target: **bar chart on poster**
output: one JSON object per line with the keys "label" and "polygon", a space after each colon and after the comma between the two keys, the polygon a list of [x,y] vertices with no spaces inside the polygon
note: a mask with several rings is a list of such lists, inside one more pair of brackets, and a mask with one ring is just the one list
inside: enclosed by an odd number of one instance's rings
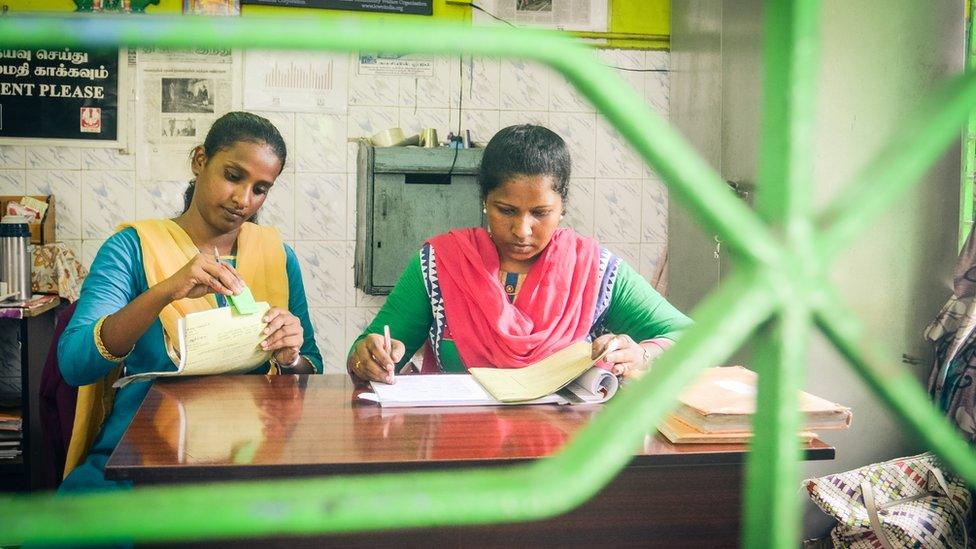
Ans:
{"label": "bar chart on poster", "polygon": [[244,54],[244,108],[250,110],[270,110],[341,113],[345,111],[347,94],[346,80],[348,71],[349,57],[344,54],[300,52],[270,52],[250,50]]}

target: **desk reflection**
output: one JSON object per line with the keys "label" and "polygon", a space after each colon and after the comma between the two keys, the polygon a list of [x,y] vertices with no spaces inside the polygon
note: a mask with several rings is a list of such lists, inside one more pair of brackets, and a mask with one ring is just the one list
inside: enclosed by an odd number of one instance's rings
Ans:
{"label": "desk reflection", "polygon": [[373,404],[353,407],[357,418],[355,426],[358,435],[354,438],[363,457],[383,452],[391,443],[420,459],[441,461],[460,460],[534,458],[554,453],[596,412],[596,407],[563,407],[549,406],[422,408],[381,408]]}
{"label": "desk reflection", "polygon": [[301,418],[304,406],[303,391],[307,378],[296,376],[254,376],[256,383],[238,383],[222,384],[218,387],[196,384],[165,383],[157,385],[159,399],[151,418],[156,437],[138,439],[135,445],[142,455],[144,464],[203,464],[269,462],[278,458]]}

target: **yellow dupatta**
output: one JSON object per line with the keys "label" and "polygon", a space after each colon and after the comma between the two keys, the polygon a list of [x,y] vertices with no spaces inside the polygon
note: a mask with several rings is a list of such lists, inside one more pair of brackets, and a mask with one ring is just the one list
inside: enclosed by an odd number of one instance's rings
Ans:
{"label": "yellow dupatta", "polygon": [[[257,301],[266,301],[273,307],[288,309],[289,290],[284,247],[278,231],[272,227],[260,226],[249,222],[243,224],[237,240],[236,268]],[[139,236],[148,286],[152,287],[173,275],[200,252],[185,231],[171,219],[140,221],[118,225],[118,232],[131,226]],[[74,421],[64,471],[65,477],[84,460],[105,419],[111,411],[114,395],[111,385],[119,376],[121,368],[116,368],[108,375],[95,383],[79,387]],[[177,320],[187,314],[217,307],[213,294],[201,298],[177,300],[166,306],[159,315],[164,332],[165,343],[170,356],[177,356],[173,351],[177,336]]]}

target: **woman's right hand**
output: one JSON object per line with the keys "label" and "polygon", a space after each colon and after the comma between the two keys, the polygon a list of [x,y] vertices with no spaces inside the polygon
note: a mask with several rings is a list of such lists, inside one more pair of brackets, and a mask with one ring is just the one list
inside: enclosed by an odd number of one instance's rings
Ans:
{"label": "woman's right hand", "polygon": [[161,283],[170,300],[174,301],[185,298],[199,298],[211,293],[219,293],[226,296],[239,294],[244,288],[244,282],[233,268],[223,263],[219,263],[212,255],[200,253],[187,263],[178,271]]}
{"label": "woman's right hand", "polygon": [[395,365],[403,356],[405,352],[405,347],[403,343],[391,338],[391,349],[389,353],[384,347],[384,337],[379,334],[369,334],[356,345],[354,352],[350,355],[347,366],[350,373],[357,378],[367,381],[380,381],[390,384],[394,382],[394,371]]}

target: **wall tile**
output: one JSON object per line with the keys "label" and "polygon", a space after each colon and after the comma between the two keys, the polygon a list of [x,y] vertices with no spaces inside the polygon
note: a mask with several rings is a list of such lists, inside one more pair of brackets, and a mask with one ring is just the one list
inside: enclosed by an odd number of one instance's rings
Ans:
{"label": "wall tile", "polygon": [[347,182],[346,205],[346,215],[347,219],[346,228],[346,240],[354,241],[357,237],[356,233],[357,213],[357,191],[358,179],[357,172],[346,174]]}
{"label": "wall tile", "polygon": [[359,54],[353,53],[350,60],[349,73],[348,104],[360,106],[389,106],[398,104],[399,84],[399,78],[388,76],[360,75],[358,71],[359,65]]}
{"label": "wall tile", "polygon": [[640,244],[640,263],[638,269],[639,273],[654,286],[660,293],[664,294],[666,289],[666,266],[667,242],[650,242]]}
{"label": "wall tile", "polygon": [[398,78],[399,90],[399,106],[404,107],[433,108],[449,108],[451,104],[452,81],[459,80],[457,57],[434,57],[433,75],[429,77],[402,77]]}
{"label": "wall tile", "polygon": [[88,170],[111,170],[132,171],[136,169],[134,154],[127,154],[124,150],[109,148],[92,148],[82,150],[82,159],[83,169]]}
{"label": "wall tile", "polygon": [[90,239],[82,241],[75,241],[77,242],[81,242],[81,253],[77,255],[84,266],[90,270],[93,261],[98,251],[104,242],[102,239]]}
{"label": "wall tile", "polygon": [[285,142],[287,154],[286,162],[282,172],[285,173],[294,172],[296,165],[295,159],[296,155],[296,113],[268,111],[255,111],[255,113],[268,119],[278,130]]}
{"label": "wall tile", "polygon": [[595,107],[570,84],[562,75],[551,70],[547,69],[549,73],[549,110],[552,112],[576,112],[591,113],[595,112]]}
{"label": "wall tile", "polygon": [[309,310],[309,314],[315,333],[315,339],[323,358],[324,373],[345,373],[345,310],[341,308],[328,308],[316,307]]}
{"label": "wall tile", "polygon": [[608,242],[604,241],[600,243],[607,248],[613,253],[623,260],[635,270],[639,270],[640,262],[640,244],[636,243]]}
{"label": "wall tile", "polygon": [[135,219],[147,219],[172,218],[182,213],[184,202],[183,195],[188,184],[184,182],[166,181],[138,183],[135,187]]}
{"label": "wall tile", "polygon": [[[471,110],[464,108],[461,114],[461,130],[468,129],[471,131],[471,137],[473,141],[483,147],[500,128],[499,121],[499,111],[495,110]],[[450,128],[458,129],[457,112],[452,110]]]}
{"label": "wall tile", "polygon": [[641,159],[624,139],[620,135],[606,120],[601,117],[597,120],[596,145],[596,156],[595,171],[597,177],[624,178],[640,178],[643,174],[643,163]]}
{"label": "wall tile", "polygon": [[550,70],[529,61],[517,59],[505,59],[500,62],[500,90],[499,107],[503,110],[526,111],[544,111],[548,109],[549,82]]}
{"label": "wall tile", "polygon": [[503,111],[499,111],[499,128],[503,128],[514,125],[525,124],[532,124],[546,127],[550,127],[549,113],[545,111]]}
{"label": "wall tile", "polygon": [[549,117],[549,127],[566,141],[572,158],[572,172],[574,176],[583,177],[591,177],[595,176],[596,151],[597,115],[589,113],[560,113],[552,112]]}
{"label": "wall tile", "polygon": [[296,242],[296,252],[301,266],[304,283],[310,307],[341,307],[346,305],[346,276],[350,259],[346,256],[346,242],[307,241],[301,240]]}
{"label": "wall tile", "polygon": [[260,224],[276,227],[285,241],[290,241],[296,239],[296,223],[295,216],[296,212],[295,185],[295,177],[302,178],[304,174],[297,175],[284,173],[277,178],[258,214]]}
{"label": "wall tile", "polygon": [[295,160],[295,168],[297,172],[315,171],[320,172],[346,172],[346,158],[344,152],[346,140],[346,123],[345,116],[334,114],[311,114],[301,113],[296,115]]}
{"label": "wall tile", "polygon": [[104,171],[88,171],[82,173],[82,239],[103,239],[113,234],[115,227],[122,222],[133,220],[135,216],[135,175],[133,171],[126,172]]}
{"label": "wall tile", "polygon": [[669,52],[665,51],[645,51],[645,68],[650,70],[667,71],[669,70],[670,66]]}
{"label": "wall tile", "polygon": [[595,209],[594,180],[590,178],[574,178],[572,178],[569,196],[565,217],[562,224],[585,236],[594,236],[594,213]]}
{"label": "wall tile", "polygon": [[645,242],[666,242],[668,238],[668,194],[667,189],[660,180],[653,179],[645,179],[642,184],[642,212],[641,221],[642,231],[641,240]]}
{"label": "wall tile", "polygon": [[27,178],[26,193],[33,195],[48,195],[52,194],[56,196],[56,239],[81,239],[81,179],[82,171],[27,170]]}
{"label": "wall tile", "polygon": [[595,198],[594,231],[597,239],[602,241],[619,242],[639,242],[641,234],[640,228],[641,210],[641,202],[635,198],[640,196],[641,180],[626,180],[596,179],[595,184]]}
{"label": "wall tile", "polygon": [[26,170],[18,169],[0,169],[0,194],[7,195],[20,195],[25,194],[27,173]]}
{"label": "wall tile", "polygon": [[645,100],[650,107],[658,114],[666,119],[669,117],[670,101],[669,78],[667,74],[663,73],[646,73],[645,77]]}
{"label": "wall tile", "polygon": [[446,141],[448,132],[451,131],[450,120],[450,110],[446,108],[438,109],[422,108],[404,107],[400,107],[398,111],[399,115],[399,126],[407,137],[419,134],[422,128],[436,128],[439,140]]}
{"label": "wall tile", "polygon": [[459,92],[464,93],[460,99],[464,109],[499,109],[500,75],[499,61],[495,59],[479,57],[464,56],[462,64],[460,79],[452,79],[450,98],[452,108],[456,109],[459,98]]}
{"label": "wall tile", "polygon": [[27,167],[26,158],[26,147],[22,146],[6,145],[0,145],[0,169],[24,169]]}
{"label": "wall tile", "polygon": [[358,146],[357,142],[348,142],[349,138],[370,137],[382,130],[397,127],[399,120],[399,112],[397,107],[368,107],[350,106],[348,112],[347,129],[346,133],[347,163],[348,169],[340,171],[355,171]]}
{"label": "wall tile", "polygon": [[351,307],[346,309],[346,327],[345,348],[348,352],[352,344],[365,329],[377,314],[380,309],[369,307]]}
{"label": "wall tile", "polygon": [[347,228],[346,213],[346,174],[300,173],[295,188],[295,208],[294,213],[297,235],[306,240],[345,240]]}
{"label": "wall tile", "polygon": [[43,169],[76,170],[81,169],[81,149],[67,147],[45,146],[28,146],[26,153],[27,168],[32,169]]}

